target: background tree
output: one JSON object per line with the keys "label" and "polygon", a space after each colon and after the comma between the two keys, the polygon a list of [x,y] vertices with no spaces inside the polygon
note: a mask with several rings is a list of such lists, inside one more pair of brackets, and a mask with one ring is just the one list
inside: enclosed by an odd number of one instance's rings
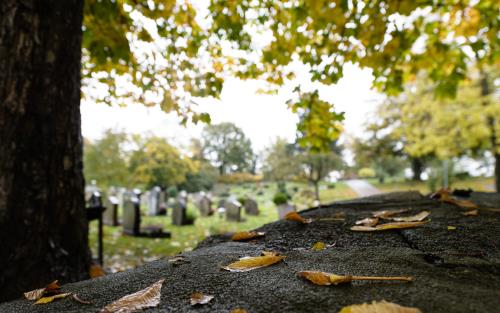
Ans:
{"label": "background tree", "polygon": [[87,181],[96,180],[98,186],[105,189],[111,186],[129,186],[130,178],[128,167],[128,160],[129,156],[125,149],[125,145],[129,142],[127,134],[122,131],[107,129],[104,133],[101,138],[93,142],[87,139],[84,140],[84,173]]}
{"label": "background tree", "polygon": [[232,123],[227,122],[214,125],[207,125],[204,130],[202,135],[204,144],[203,149],[206,158],[212,162],[219,170],[220,175],[232,172],[237,172],[250,171],[252,167],[252,163],[254,155],[250,140],[245,135],[241,129]]}
{"label": "background tree", "polygon": [[262,170],[265,179],[277,182],[279,184],[281,184],[292,179],[299,174],[299,166],[295,152],[295,148],[293,144],[289,144],[284,138],[277,138],[275,142],[273,142],[271,146],[267,148],[264,154]]}

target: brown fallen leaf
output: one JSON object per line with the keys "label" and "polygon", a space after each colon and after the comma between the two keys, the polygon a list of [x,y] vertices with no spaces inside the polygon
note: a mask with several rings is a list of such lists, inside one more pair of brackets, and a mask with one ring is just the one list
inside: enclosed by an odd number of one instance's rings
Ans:
{"label": "brown fallen leaf", "polygon": [[309,219],[306,219],[299,215],[297,212],[293,211],[285,215],[285,220],[294,221],[304,224],[308,224],[312,222],[312,219],[308,218]]}
{"label": "brown fallen leaf", "polygon": [[389,218],[397,222],[413,222],[422,221],[427,217],[429,216],[431,212],[427,211],[422,211],[417,214],[412,216],[402,217],[393,217]]}
{"label": "brown fallen leaf", "polygon": [[377,217],[385,219],[397,214],[406,212],[410,210],[411,209],[400,209],[398,210],[384,210],[373,212],[372,215],[373,217]]}
{"label": "brown fallen leaf", "polygon": [[197,305],[203,305],[208,303],[215,297],[211,295],[206,295],[200,292],[196,292],[191,295],[190,302],[192,306]]}
{"label": "brown fallen leaf", "polygon": [[85,304],[88,305],[92,303],[91,301],[84,300],[80,298],[77,294],[73,294],[72,296],[73,300],[74,300],[79,303],[81,304]]}
{"label": "brown fallen leaf", "polygon": [[103,269],[99,264],[94,263],[92,264],[91,265],[89,271],[89,275],[91,278],[95,278],[105,276],[106,274]]}
{"label": "brown fallen leaf", "polygon": [[338,275],[330,273],[318,271],[301,271],[297,273],[297,275],[306,279],[318,285],[336,285],[344,283],[348,283],[356,280],[360,280],[395,281],[409,282],[414,280],[414,278],[409,276],[395,277],[365,276],[343,275]]}
{"label": "brown fallen leaf", "polygon": [[491,212],[500,213],[500,208],[482,208],[480,209],[486,210]]}
{"label": "brown fallen leaf", "polygon": [[401,229],[417,227],[427,223],[429,221],[421,221],[417,222],[397,222],[381,224],[374,227],[364,226],[352,226],[350,229],[354,231],[362,231],[366,232],[379,231],[394,229]]}
{"label": "brown fallen leaf", "polygon": [[462,213],[462,215],[467,216],[478,216],[479,212],[478,209],[473,209],[475,210],[470,210]]}
{"label": "brown fallen leaf", "polygon": [[477,204],[469,200],[462,199],[458,199],[452,196],[449,190],[442,189],[431,195],[431,198],[437,198],[439,201],[447,203],[466,208],[475,209],[479,208]]}
{"label": "brown fallen leaf", "polygon": [[271,251],[264,251],[260,254],[263,256],[278,256],[279,254],[279,252]]}
{"label": "brown fallen leaf", "polygon": [[24,293],[25,298],[29,300],[36,300],[40,299],[43,295],[56,292],[60,290],[60,287],[58,283],[58,280],[55,280],[43,288],[38,289],[34,290]]}
{"label": "brown fallen leaf", "polygon": [[190,261],[186,258],[182,256],[177,256],[168,260],[168,263],[173,264],[171,265],[176,266],[187,263],[190,263]]}
{"label": "brown fallen leaf", "polygon": [[404,307],[394,303],[387,302],[383,300],[379,302],[374,301],[370,304],[364,303],[365,304],[352,305],[345,307],[343,307],[339,313],[422,313],[422,311],[417,308],[408,307]]}
{"label": "brown fallen leaf", "polygon": [[263,255],[265,256],[249,257],[245,257],[222,268],[223,269],[233,272],[244,272],[268,266],[279,262],[285,258],[284,256],[272,255]]}
{"label": "brown fallen leaf", "polygon": [[244,309],[238,308],[234,309],[229,313],[246,313],[248,312]]}
{"label": "brown fallen leaf", "polygon": [[162,279],[148,287],[135,293],[127,295],[117,300],[103,308],[100,312],[103,313],[129,313],[146,308],[155,307],[160,303],[161,292],[161,288],[163,283],[165,279]]}
{"label": "brown fallen leaf", "polygon": [[232,238],[233,241],[242,241],[249,240],[261,237],[262,237],[266,234],[264,232],[250,231],[241,231],[243,232],[238,232],[233,235]]}
{"label": "brown fallen leaf", "polygon": [[379,220],[379,217],[369,217],[356,221],[355,224],[358,225],[367,226],[372,227],[378,224]]}
{"label": "brown fallen leaf", "polygon": [[45,304],[53,302],[54,300],[64,298],[72,294],[70,293],[63,293],[59,294],[55,294],[57,295],[43,297],[39,299],[34,303],[36,304]]}

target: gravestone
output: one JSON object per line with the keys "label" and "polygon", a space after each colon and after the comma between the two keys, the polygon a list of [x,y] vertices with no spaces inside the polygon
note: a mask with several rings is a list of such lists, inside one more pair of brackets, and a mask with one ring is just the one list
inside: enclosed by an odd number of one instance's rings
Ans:
{"label": "gravestone", "polygon": [[230,200],[225,202],[226,221],[235,221],[240,222],[241,220],[241,203],[235,200]]}
{"label": "gravestone", "polygon": [[111,195],[107,197],[105,197],[104,205],[106,209],[105,210],[103,214],[103,223],[109,226],[117,226],[119,225],[118,216],[118,209],[119,199],[115,195]]}
{"label": "gravestone", "polygon": [[284,219],[286,215],[287,214],[291,212],[296,211],[296,209],[295,205],[291,205],[291,204],[286,203],[277,206],[279,219]]}
{"label": "gravestone", "polygon": [[212,202],[210,199],[210,198],[203,194],[198,200],[197,205],[201,216],[209,216],[213,214],[212,206]]}
{"label": "gravestone", "polygon": [[194,221],[192,219],[188,219],[187,214],[187,202],[186,202],[184,197],[179,197],[173,206],[172,217],[172,224],[174,225],[181,226],[186,225],[193,224]]}
{"label": "gravestone", "polygon": [[161,188],[157,186],[155,187],[149,191],[149,193],[147,197],[148,203],[148,213],[150,216],[154,216],[159,215],[160,207],[160,198]]}
{"label": "gravestone", "polygon": [[123,228],[123,232],[128,235],[134,236],[138,236],[140,232],[140,200],[134,192],[126,192],[123,196],[123,222],[122,220]]}
{"label": "gravestone", "polygon": [[157,216],[158,215],[167,215],[167,197],[166,192],[167,191],[161,190],[159,194],[159,208]]}
{"label": "gravestone", "polygon": [[245,213],[247,215],[252,215],[256,216],[259,215],[259,210],[257,202],[253,199],[251,198],[247,198],[244,203]]}

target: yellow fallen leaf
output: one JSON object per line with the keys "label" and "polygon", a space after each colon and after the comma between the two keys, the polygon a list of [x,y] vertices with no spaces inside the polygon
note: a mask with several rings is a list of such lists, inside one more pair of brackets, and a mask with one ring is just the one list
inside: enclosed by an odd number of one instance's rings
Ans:
{"label": "yellow fallen leaf", "polygon": [[117,300],[103,308],[100,312],[103,313],[129,313],[146,308],[155,307],[160,303],[161,289],[164,279],[162,279],[148,287],[135,293],[127,295]]}
{"label": "yellow fallen leaf", "polygon": [[285,215],[285,220],[294,221],[304,224],[308,224],[312,222],[312,219],[308,218],[309,219],[306,219],[299,215],[297,212],[293,211]]}
{"label": "yellow fallen leaf", "polygon": [[190,302],[192,306],[197,305],[201,305],[209,303],[214,297],[215,296],[210,295],[206,295],[200,292],[196,292],[191,295]]}
{"label": "yellow fallen leaf", "polygon": [[475,209],[473,210],[468,211],[461,213],[465,216],[477,216],[479,214],[478,209]]}
{"label": "yellow fallen leaf", "polygon": [[25,298],[29,300],[36,300],[40,299],[43,295],[48,293],[57,291],[61,288],[60,287],[58,283],[58,280],[55,280],[43,288],[38,289],[34,290],[24,293]]}
{"label": "yellow fallen leaf", "polygon": [[320,251],[326,249],[327,245],[325,243],[321,242],[316,242],[312,247],[311,249],[315,251]]}
{"label": "yellow fallen leaf", "polygon": [[233,313],[246,313],[248,312],[244,309],[238,308],[236,309],[234,309],[230,312]]}
{"label": "yellow fallen leaf", "polygon": [[367,232],[378,231],[394,229],[401,229],[417,227],[421,225],[425,224],[429,221],[421,221],[419,222],[397,222],[381,224],[374,227],[364,226],[353,226],[352,225],[351,230],[356,231],[362,231]]}
{"label": "yellow fallen leaf", "polygon": [[356,221],[355,224],[358,225],[367,226],[372,227],[378,224],[379,220],[379,217],[369,217]]}
{"label": "yellow fallen leaf", "polygon": [[43,297],[39,299],[34,303],[36,304],[45,304],[53,302],[56,299],[64,298],[72,294],[70,293],[60,293],[62,294],[58,294],[51,296]]}
{"label": "yellow fallen leaf", "polygon": [[94,263],[92,264],[91,265],[89,271],[89,275],[91,278],[95,278],[99,277],[104,276],[106,275],[104,271],[100,265]]}
{"label": "yellow fallen leaf", "polygon": [[264,251],[260,254],[263,256],[278,256],[279,254],[278,252],[272,251]]}
{"label": "yellow fallen leaf", "polygon": [[478,209],[478,205],[471,201],[470,200],[458,199],[452,196],[451,195],[449,191],[449,190],[446,190],[442,189],[432,195],[431,196],[431,197],[439,199],[439,201],[455,205],[466,208],[474,209]]}
{"label": "yellow fallen leaf", "polygon": [[413,222],[422,221],[427,217],[429,216],[431,212],[427,211],[422,211],[417,214],[412,216],[402,217],[393,217],[389,218],[397,222]]}
{"label": "yellow fallen leaf", "polygon": [[409,211],[409,209],[401,209],[397,210],[385,210],[373,212],[372,215],[373,217],[377,217],[385,219],[392,216],[397,214],[402,213]]}
{"label": "yellow fallen leaf", "polygon": [[414,278],[409,276],[388,277],[382,276],[365,276],[343,275],[338,275],[330,273],[318,271],[301,271],[297,273],[297,275],[306,279],[318,285],[336,285],[344,283],[348,283],[357,280],[365,280],[373,281],[371,280],[384,281],[396,281],[409,282],[414,280]]}
{"label": "yellow fallen leaf", "polygon": [[422,313],[422,311],[417,308],[408,307],[404,307],[394,303],[387,302],[383,300],[379,302],[374,301],[370,304],[365,304],[367,303],[356,305],[352,305],[342,308],[338,313]]}
{"label": "yellow fallen leaf", "polygon": [[456,230],[456,227],[454,226],[447,226],[447,230]]}
{"label": "yellow fallen leaf", "polygon": [[271,265],[281,261],[285,258],[284,256],[270,255],[263,255],[265,256],[249,257],[245,257],[222,268],[223,269],[233,272],[244,272]]}
{"label": "yellow fallen leaf", "polygon": [[250,231],[241,231],[243,232],[238,232],[233,235],[232,238],[233,241],[241,241],[248,240],[256,238],[262,237],[266,234],[264,232]]}

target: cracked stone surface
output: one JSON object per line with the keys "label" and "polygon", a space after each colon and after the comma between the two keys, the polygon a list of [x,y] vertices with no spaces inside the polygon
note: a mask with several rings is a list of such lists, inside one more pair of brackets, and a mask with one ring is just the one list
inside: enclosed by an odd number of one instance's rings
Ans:
{"label": "cracked stone surface", "polygon": [[[478,216],[463,216],[466,209],[432,200],[414,192],[387,194],[341,202],[301,212],[302,216],[313,218],[313,223],[304,225],[289,221],[280,221],[262,226],[257,230],[266,232],[266,236],[246,243],[230,242],[230,234],[208,237],[196,250],[182,254],[187,263],[173,265],[167,258],[154,261],[136,269],[95,279],[64,285],[62,290],[77,293],[80,298],[93,301],[91,305],[83,305],[68,299],[45,305],[36,305],[22,299],[0,304],[0,312],[97,312],[112,301],[146,287],[160,279],[165,278],[160,305],[144,312],[228,312],[236,308],[243,308],[250,312],[338,312],[343,306],[383,299],[406,306],[417,307],[426,313],[473,312],[497,312],[500,305],[500,210],[490,210],[486,208],[500,208],[500,194],[473,193],[470,198],[482,206]],[[354,232],[349,229],[356,220],[366,217],[374,210],[409,208],[409,216],[425,209],[431,211],[430,222],[418,228],[368,233]],[[296,276],[296,272],[302,270],[318,270],[341,274],[384,276],[415,276],[413,283],[360,282],[339,286],[316,286]],[[230,273],[219,268],[243,256],[256,256],[265,250],[277,251],[288,257],[285,262],[243,273]],[[192,307],[189,303],[190,294],[197,291],[216,296],[208,305]],[[311,251],[310,246],[319,241],[335,245],[322,251]],[[449,230],[447,226],[454,226],[456,230]]]}

